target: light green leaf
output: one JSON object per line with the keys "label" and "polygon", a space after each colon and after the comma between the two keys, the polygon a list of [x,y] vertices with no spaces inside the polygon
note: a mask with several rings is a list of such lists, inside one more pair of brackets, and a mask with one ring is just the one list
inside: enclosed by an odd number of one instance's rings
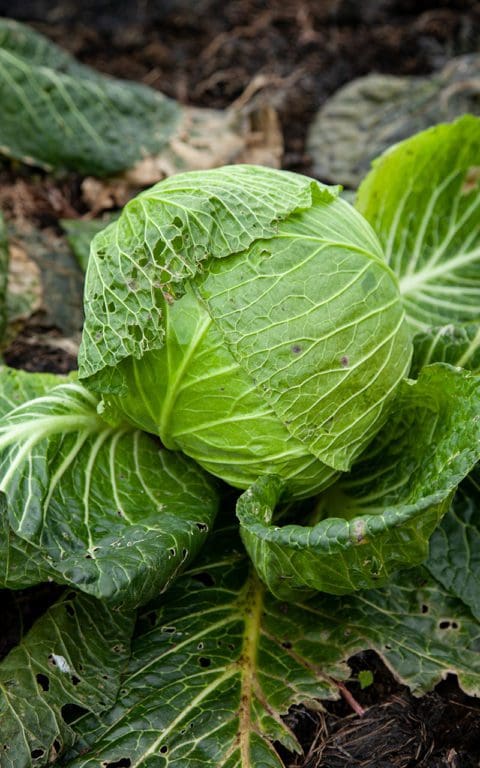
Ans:
{"label": "light green leaf", "polygon": [[0,129],[0,150],[3,154],[49,168],[64,167],[86,174],[107,175],[132,166],[147,155],[158,153],[167,143],[180,118],[180,109],[177,104],[160,93],[140,84],[120,81],[100,74],[78,63],[68,54],[28,27],[7,19],[0,19],[0,103],[2,118]]}
{"label": "light green leaf", "polygon": [[93,237],[104,229],[116,216],[116,214],[111,214],[99,219],[62,219],[60,223],[67,236],[67,240],[77,261],[84,273],[86,271]]}
{"label": "light green leaf", "polygon": [[314,524],[275,525],[275,509],[283,490],[283,484],[275,477],[262,479],[240,498],[237,506],[242,538],[261,577],[272,592],[282,599],[295,600],[316,590],[340,594],[384,583],[396,569],[424,561],[428,553],[428,539],[448,507],[455,489],[480,458],[480,380],[467,372],[438,364],[423,369],[417,382],[405,381],[399,392],[390,419],[349,475],[344,475],[318,498]]}
{"label": "light green leaf", "polygon": [[[112,389],[120,389],[123,382],[119,371],[108,370],[99,376],[103,369],[113,369],[130,356],[139,359],[146,351],[162,348],[164,333],[161,310],[164,303],[184,294],[186,280],[200,272],[207,258],[221,259],[244,250],[256,240],[274,236],[278,223],[294,211],[311,206],[315,181],[290,173],[281,174],[266,168],[239,165],[206,172],[193,172],[170,177],[126,204],[118,221],[99,234],[93,241],[91,258],[86,277],[85,300],[85,325],[79,357],[80,378],[95,377],[104,390],[110,377]],[[332,200],[336,192],[324,187],[319,193]]]}
{"label": "light green leaf", "polygon": [[86,713],[99,715],[114,704],[120,684],[120,675],[129,657],[131,635],[135,617],[112,611],[102,603],[91,598],[71,592],[42,616],[20,643],[0,664],[0,767],[5,768],[39,768],[55,761],[58,755],[73,744],[76,738],[74,721]]}
{"label": "light green leaf", "polygon": [[396,145],[375,161],[372,169],[358,189],[357,208],[373,226],[384,248],[388,262],[400,279],[400,287],[409,321],[413,329],[422,330],[451,323],[474,323],[479,320],[480,292],[480,118],[465,116],[451,124],[438,125]]}
{"label": "light green leaf", "polygon": [[[383,591],[376,590],[341,599],[323,595],[310,602],[286,605],[269,595],[248,567],[235,539],[213,538],[209,555],[175,585],[163,601],[146,607],[139,622],[130,665],[122,681],[119,700],[111,711],[99,717],[86,717],[78,725],[80,739],[68,768],[92,768],[104,765],[155,766],[159,768],[280,768],[284,764],[270,743],[277,740],[292,751],[300,748],[281,718],[292,704],[339,696],[339,683],[349,675],[346,659],[361,650],[372,649],[378,651],[397,677],[418,693],[430,689],[449,672],[456,672],[463,687],[470,693],[480,692],[480,628],[458,600],[453,600],[422,570],[410,571]],[[449,618],[451,628],[443,631],[439,622]]]}
{"label": "light green leaf", "polygon": [[[213,481],[185,457],[163,450],[154,438],[122,424],[113,427],[98,416],[96,398],[76,382],[58,385],[42,396],[18,406],[0,420],[0,488],[7,498],[10,527],[16,535],[15,546],[24,540],[26,556],[34,549],[43,574],[57,582],[71,584],[91,594],[122,605],[135,606],[149,599],[167,586],[197,553],[211,525],[217,506],[217,492]],[[5,586],[10,586],[7,572]]]}
{"label": "light green leaf", "polygon": [[396,279],[387,267],[373,233],[361,217],[352,216],[353,209],[340,198],[311,208],[279,224],[277,238],[255,242],[248,252],[214,264],[198,282],[198,291],[231,351],[291,435],[308,447],[311,453],[329,466],[342,471],[349,470],[353,460],[378,430],[387,413],[400,379],[406,374],[410,360],[410,336],[405,325]]}
{"label": "light green leaf", "polygon": [[416,334],[413,341],[414,345],[414,350],[410,375],[415,378],[423,366],[436,362],[444,362],[455,366],[459,366],[478,374],[480,370],[480,324],[456,325],[450,324],[445,326],[430,329]]}
{"label": "light green leaf", "polygon": [[470,609],[475,617],[480,621],[480,522],[479,518],[480,506],[480,478],[477,466],[457,491],[449,511],[432,537],[430,544],[430,556],[426,564],[433,576],[453,595],[460,598]]}

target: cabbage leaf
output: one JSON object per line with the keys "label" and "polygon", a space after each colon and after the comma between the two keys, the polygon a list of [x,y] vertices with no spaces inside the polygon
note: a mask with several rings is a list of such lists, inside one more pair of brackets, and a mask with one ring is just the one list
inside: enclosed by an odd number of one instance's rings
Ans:
{"label": "cabbage leaf", "polygon": [[470,609],[475,617],[480,621],[480,487],[479,464],[460,486],[454,498],[450,509],[433,535],[430,542],[430,554],[426,566],[432,574],[450,594],[460,598]]}
{"label": "cabbage leaf", "polygon": [[452,324],[475,323],[479,320],[480,292],[480,119],[467,115],[451,123],[437,125],[394,146],[378,158],[358,190],[356,207],[372,225],[382,243],[388,263],[397,275],[409,323],[415,331]]}
{"label": "cabbage leaf", "polygon": [[132,166],[146,155],[158,153],[167,143],[180,119],[180,109],[177,104],[157,91],[137,83],[121,81],[101,74],[79,63],[69,54],[29,27],[8,19],[0,19],[0,103],[2,111],[0,130],[0,153],[48,168],[64,167],[86,174],[107,175]]}
{"label": "cabbage leaf", "polygon": [[120,686],[120,675],[129,659],[131,634],[133,630],[134,616],[111,610],[105,604],[90,597],[69,592],[40,618],[22,640],[0,663],[0,716],[1,730],[0,763],[3,768],[36,768],[53,763],[61,753],[75,742],[76,736],[74,721],[87,712],[97,715],[113,706]]}
{"label": "cabbage leaf", "polygon": [[428,539],[448,508],[457,486],[480,459],[480,379],[466,372],[440,363],[423,369],[417,382],[406,380],[401,387],[389,420],[352,470],[318,497],[314,524],[275,525],[275,510],[282,492],[282,482],[276,477],[261,479],[239,499],[237,510],[243,540],[259,574],[272,592],[282,599],[295,600],[315,590],[339,594],[383,584],[397,568],[422,563],[428,557]]}
{"label": "cabbage leaf", "polygon": [[[464,690],[472,694],[480,693],[480,665],[478,627],[460,601],[450,598],[423,569],[410,570],[392,582],[388,589],[369,591],[342,598],[322,595],[311,601],[288,605],[275,599],[261,585],[230,529],[216,531],[207,554],[160,600],[146,606],[139,618],[130,664],[122,680],[118,701],[110,711],[98,716],[87,716],[76,724],[79,740],[65,765],[69,768],[92,768],[100,765],[165,766],[172,768],[252,768],[282,768],[283,762],[271,743],[276,740],[291,751],[301,751],[298,743],[282,717],[293,704],[302,702],[318,709],[318,700],[338,698],[341,684],[350,674],[346,659],[361,650],[376,649],[397,677],[418,694],[431,688],[450,672],[456,672]],[[447,617],[453,627],[446,631],[439,625]]]}
{"label": "cabbage leaf", "polygon": [[[0,404],[5,410],[10,400],[12,408],[0,420],[0,487],[6,502],[2,508],[12,531],[2,542],[3,558],[2,585],[16,588],[48,579],[71,585],[105,600],[131,607],[146,601],[168,585],[197,553],[214,519],[218,502],[217,484],[184,456],[165,451],[155,439],[124,424],[110,425],[97,414],[98,399],[73,380],[52,386],[53,376],[2,369],[0,382],[4,383]],[[16,402],[35,390],[37,396],[15,406]]]}

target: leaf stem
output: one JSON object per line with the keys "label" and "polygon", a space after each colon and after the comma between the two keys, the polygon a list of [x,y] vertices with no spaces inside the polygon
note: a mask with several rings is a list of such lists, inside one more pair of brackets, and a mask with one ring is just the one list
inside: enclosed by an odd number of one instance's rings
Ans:
{"label": "leaf stem", "polygon": [[365,714],[365,710],[355,698],[351,692],[347,688],[344,684],[338,681],[334,680],[335,684],[340,692],[341,695],[354,712],[360,717],[363,717]]}

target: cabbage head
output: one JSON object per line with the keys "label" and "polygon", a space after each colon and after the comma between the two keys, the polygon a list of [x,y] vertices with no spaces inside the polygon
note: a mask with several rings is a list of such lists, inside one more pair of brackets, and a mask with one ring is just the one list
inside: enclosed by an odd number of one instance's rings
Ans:
{"label": "cabbage head", "polygon": [[168,449],[183,451],[212,473],[238,488],[246,488],[262,475],[276,475],[287,481],[288,495],[295,499],[315,494],[348,468],[382,426],[399,383],[410,367],[411,346],[396,277],[383,258],[381,247],[368,222],[339,196],[339,190],[300,175],[253,166],[238,165],[208,171],[179,174],[164,181],[129,202],[116,222],[94,238],[86,279],[84,330],[79,360],[80,377],[103,396],[104,413],[112,419],[121,417],[158,436]]}

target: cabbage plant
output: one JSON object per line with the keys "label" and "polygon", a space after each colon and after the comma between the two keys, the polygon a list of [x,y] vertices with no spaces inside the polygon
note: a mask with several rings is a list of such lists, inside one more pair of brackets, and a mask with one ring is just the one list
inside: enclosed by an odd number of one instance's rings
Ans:
{"label": "cabbage plant", "polygon": [[86,321],[79,361],[80,376],[88,387],[103,394],[104,416],[114,421],[123,418],[146,431],[158,435],[166,448],[181,451],[233,486],[245,489],[263,475],[275,475],[285,481],[285,494],[295,498],[310,496],[331,484],[340,472],[347,471],[384,422],[395,393],[411,362],[411,341],[396,279],[369,224],[332,188],[295,174],[242,165],[202,172],[185,173],[166,180],[129,202],[119,219],[94,239],[86,279],[85,302]]}
{"label": "cabbage plant", "polygon": [[[378,652],[401,681],[420,694],[453,672],[466,693],[480,693],[478,475],[480,456],[480,315],[480,120],[466,118],[402,142],[379,160],[357,194],[357,212],[339,198],[338,191],[299,176],[243,166],[172,178],[129,203],[117,222],[95,238],[88,267],[85,330],[80,363],[82,379],[0,369],[0,586],[13,590],[52,580],[69,588],[0,664],[0,764],[37,768],[59,759],[68,768],[162,764],[192,768],[203,765],[284,768],[274,742],[292,753],[302,751],[285,715],[292,705],[344,695],[350,655],[369,648]],[[207,468],[246,490],[233,493],[182,453],[190,453]],[[407,377],[412,343],[416,354]]]}

